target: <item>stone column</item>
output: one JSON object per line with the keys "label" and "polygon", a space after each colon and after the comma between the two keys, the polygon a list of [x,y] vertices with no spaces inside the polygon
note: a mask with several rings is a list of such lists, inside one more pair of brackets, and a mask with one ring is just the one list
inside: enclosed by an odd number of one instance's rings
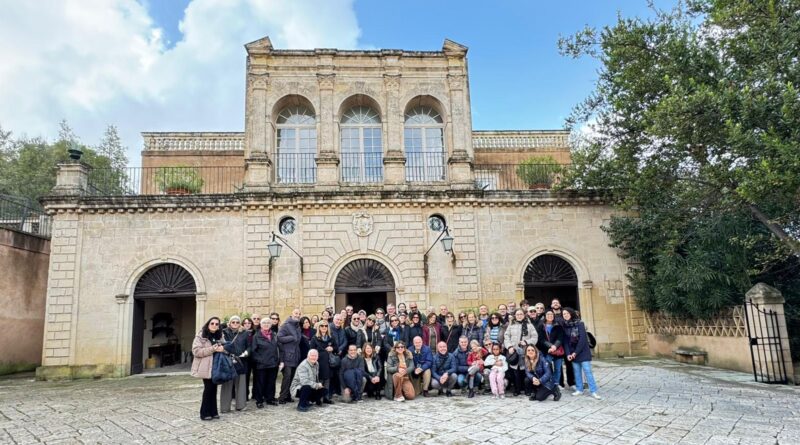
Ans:
{"label": "stone column", "polygon": [[465,110],[467,102],[466,97],[466,75],[461,72],[448,74],[448,82],[450,91],[453,141],[454,145],[448,162],[451,188],[456,189],[470,189],[475,187],[472,166],[471,122],[468,114]]}
{"label": "stone column", "polygon": [[56,184],[51,193],[55,195],[70,196],[87,194],[88,188],[88,176],[92,168],[88,165],[81,162],[76,162],[72,163],[64,163],[58,165],[58,170]]}
{"label": "stone column", "polygon": [[317,189],[332,189],[338,186],[339,176],[339,157],[335,147],[335,126],[337,122],[334,107],[334,100],[333,89],[335,81],[335,74],[328,70],[317,75],[319,86],[320,101],[319,120],[319,151],[316,158],[317,172]]}
{"label": "stone column", "polygon": [[245,190],[254,192],[263,191],[269,191],[272,175],[272,164],[270,156],[272,139],[272,132],[269,123],[269,117],[267,111],[267,92],[269,84],[269,76],[263,68],[250,68],[248,75],[248,84],[246,97],[245,144],[245,178],[244,182]]}
{"label": "stone column", "polygon": [[[784,307],[785,300],[780,291],[763,283],[758,283],[745,294],[745,299],[758,306],[747,308],[748,330],[752,338],[758,336],[760,344],[752,345],[751,348],[759,348],[761,354],[754,354],[754,365],[757,371],[772,379],[780,379],[780,364],[782,360],[785,365],[786,377],[790,383],[795,383],[793,363],[791,356],[789,339],[785,316]],[[780,338],[781,350],[763,343],[768,340],[762,337],[776,335]],[[769,316],[770,312],[774,312],[777,316],[777,326],[773,322],[773,318]],[[766,316],[760,313],[762,311],[766,312]]]}
{"label": "stone column", "polygon": [[391,73],[384,74],[384,91],[386,98],[386,145],[387,149],[384,158],[384,182],[388,187],[401,188],[405,183],[405,156],[402,144],[404,110],[400,101],[400,91],[401,75],[394,68]]}

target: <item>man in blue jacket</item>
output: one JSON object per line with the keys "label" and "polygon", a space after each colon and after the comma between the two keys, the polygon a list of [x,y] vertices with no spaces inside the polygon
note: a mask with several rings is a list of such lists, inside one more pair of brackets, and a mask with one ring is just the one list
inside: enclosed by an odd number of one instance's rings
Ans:
{"label": "man in blue jacket", "polygon": [[433,362],[433,357],[430,347],[424,345],[421,337],[417,336],[413,340],[413,347],[411,351],[413,357],[415,368],[410,374],[412,384],[414,387],[415,393],[418,397],[421,392],[424,397],[428,397],[428,390],[431,380],[431,369]]}
{"label": "man in blue jacket", "polygon": [[448,352],[447,343],[442,341],[437,344],[437,352],[433,358],[433,364],[431,368],[431,389],[437,389],[440,396],[445,388],[447,397],[452,397],[452,389],[455,385],[457,380],[455,358]]}
{"label": "man in blue jacket", "polygon": [[458,386],[463,390],[467,387],[469,367],[467,363],[467,359],[469,352],[469,339],[465,336],[460,336],[458,347],[453,353],[455,363],[457,380]]}

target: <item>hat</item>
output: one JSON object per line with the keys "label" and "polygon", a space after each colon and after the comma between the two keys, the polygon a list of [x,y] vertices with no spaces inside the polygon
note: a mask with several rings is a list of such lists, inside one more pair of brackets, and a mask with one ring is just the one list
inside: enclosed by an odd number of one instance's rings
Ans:
{"label": "hat", "polygon": [[376,321],[376,316],[374,315],[369,315],[367,318],[367,319],[372,321]]}
{"label": "hat", "polygon": [[233,321],[241,321],[241,319],[238,315],[234,315],[230,317],[228,321],[230,322]]}

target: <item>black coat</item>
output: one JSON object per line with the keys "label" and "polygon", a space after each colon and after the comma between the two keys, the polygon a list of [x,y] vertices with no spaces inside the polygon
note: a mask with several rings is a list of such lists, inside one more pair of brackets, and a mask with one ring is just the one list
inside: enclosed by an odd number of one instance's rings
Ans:
{"label": "black coat", "polygon": [[371,378],[377,376],[383,379],[383,368],[381,359],[377,355],[373,355],[372,360],[371,358],[374,368],[374,372],[369,372],[366,365],[366,359],[364,359],[364,372],[366,377]]}
{"label": "black coat", "polygon": [[545,326],[544,323],[539,323],[537,327],[538,336],[537,347],[542,354],[548,354],[548,351],[551,346],[564,346],[564,329],[560,324],[554,323],[552,326],[551,333],[548,339]]}
{"label": "black coat", "polygon": [[344,350],[344,354],[348,353],[347,352],[347,348],[351,345],[356,345],[357,349],[361,349],[363,345],[365,340],[364,331],[361,329],[355,329],[349,326],[343,330],[346,338],[346,344]]}
{"label": "black coat", "polygon": [[251,363],[258,369],[277,368],[280,362],[280,356],[277,335],[273,332],[269,341],[258,330],[252,337],[249,354],[251,359]]}
{"label": "black coat", "polygon": [[462,328],[459,324],[455,324],[450,328],[443,324],[441,327],[442,336],[442,340],[446,342],[450,353],[454,352],[458,347],[459,338],[462,333]]}
{"label": "black coat", "polygon": [[333,347],[333,354],[336,354],[338,350],[335,338],[329,335],[326,340],[321,339],[318,337],[313,337],[310,342],[310,348],[318,350],[319,376],[320,380],[326,380],[331,378],[332,374],[330,366],[330,360],[328,351],[325,349],[329,346]]}
{"label": "black coat", "polygon": [[304,358],[301,356],[300,345],[302,337],[299,325],[299,321],[289,317],[280,328],[278,332],[278,341],[280,345],[281,359],[286,367],[297,367]]}
{"label": "black coat", "polygon": [[422,338],[423,336],[423,328],[421,324],[416,325],[410,325],[406,328],[405,335],[405,343],[407,346],[413,344],[413,339],[418,336]]}
{"label": "black coat", "polygon": [[345,371],[352,369],[365,369],[365,364],[363,358],[359,354],[353,359],[350,358],[348,354],[344,356],[341,361],[341,365],[339,371],[339,381],[343,383],[345,382],[344,375]]}

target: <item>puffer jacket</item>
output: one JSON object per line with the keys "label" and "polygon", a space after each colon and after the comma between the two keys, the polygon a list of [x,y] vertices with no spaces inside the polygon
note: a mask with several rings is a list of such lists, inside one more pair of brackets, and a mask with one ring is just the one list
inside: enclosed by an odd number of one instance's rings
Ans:
{"label": "puffer jacket", "polygon": [[456,373],[456,365],[454,356],[450,352],[443,355],[437,352],[433,357],[433,364],[431,368],[431,375],[434,380],[438,380],[446,373],[451,375]]}
{"label": "puffer jacket", "polygon": [[193,341],[192,346],[193,361],[192,362],[191,374],[193,377],[205,379],[211,379],[211,373],[213,362],[213,348],[210,340],[202,336],[202,331],[199,331]]}
{"label": "puffer jacket", "polygon": [[467,374],[469,366],[468,363],[468,356],[470,352],[469,349],[465,350],[461,350],[460,348],[457,348],[453,355],[455,362],[455,366],[457,374]]}
{"label": "puffer jacket", "polygon": [[552,390],[554,386],[554,382],[552,380],[552,372],[549,365],[547,363],[542,354],[537,354],[537,361],[533,370],[529,370],[525,365],[526,377],[531,380],[534,377],[538,378],[545,387]]}

